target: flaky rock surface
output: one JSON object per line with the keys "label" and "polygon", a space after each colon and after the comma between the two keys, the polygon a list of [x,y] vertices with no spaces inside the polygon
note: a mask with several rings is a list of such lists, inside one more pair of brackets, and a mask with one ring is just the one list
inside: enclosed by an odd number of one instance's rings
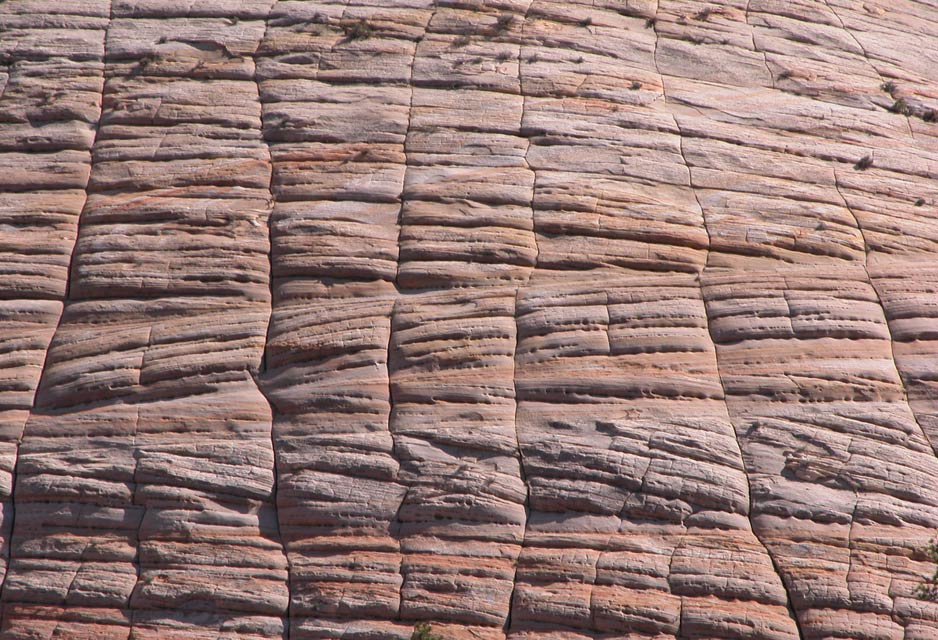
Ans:
{"label": "flaky rock surface", "polygon": [[938,532],[938,7],[914,0],[199,0],[0,0],[0,637],[7,639],[407,639],[420,620],[449,640],[721,639],[726,640],[925,640],[938,638],[938,605],[914,597],[932,567],[917,550]]}

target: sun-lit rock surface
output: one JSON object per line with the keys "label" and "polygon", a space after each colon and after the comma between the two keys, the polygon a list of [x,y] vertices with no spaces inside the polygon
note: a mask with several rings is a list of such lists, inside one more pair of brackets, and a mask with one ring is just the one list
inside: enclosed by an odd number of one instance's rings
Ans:
{"label": "sun-lit rock surface", "polygon": [[938,637],[938,605],[915,598],[915,588],[932,569],[918,550],[938,533],[938,12],[926,2],[874,0],[571,0],[0,0],[0,639],[407,639],[420,620],[449,640],[926,640]]}

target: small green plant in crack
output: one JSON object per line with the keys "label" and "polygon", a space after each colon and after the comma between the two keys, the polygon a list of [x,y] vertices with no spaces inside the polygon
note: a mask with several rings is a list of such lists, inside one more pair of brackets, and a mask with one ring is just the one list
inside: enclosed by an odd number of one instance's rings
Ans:
{"label": "small green plant in crack", "polygon": [[374,35],[375,31],[369,22],[365,19],[361,19],[349,26],[344,28],[345,36],[347,41],[362,40],[370,38]]}
{"label": "small green plant in crack", "polygon": [[922,114],[922,120],[929,123],[938,122],[938,112],[934,109],[926,109]]}
{"label": "small green plant in crack", "polygon": [[136,76],[147,72],[157,65],[160,59],[158,55],[154,52],[151,52],[146,54],[138,61],[136,65],[131,71],[129,75],[132,76]]}
{"label": "small green plant in crack", "polygon": [[584,27],[588,27],[593,24],[592,23],[592,18],[590,17],[586,17],[578,21],[579,26]]}
{"label": "small green plant in crack", "polygon": [[898,98],[889,109],[892,112],[898,114],[907,116],[911,114],[911,109],[907,103],[903,98]]}
{"label": "small green plant in crack", "polygon": [[[924,583],[917,586],[914,592],[918,599],[927,601],[938,602],[938,567],[936,567],[933,573],[930,577],[926,578]],[[926,559],[934,564],[938,565],[938,538],[930,542],[922,548],[917,550],[917,554],[923,555]]]}
{"label": "small green plant in crack", "polygon": [[501,13],[497,19],[494,28],[495,33],[503,33],[511,28],[515,20],[515,16],[510,13]]}
{"label": "small green plant in crack", "polygon": [[411,636],[411,640],[444,640],[442,636],[432,632],[431,624],[424,622],[420,622],[415,625],[414,630]]}
{"label": "small green plant in crack", "polygon": [[881,84],[881,89],[885,92],[891,95],[896,91],[897,85],[892,81],[888,81]]}
{"label": "small green plant in crack", "polygon": [[53,103],[66,96],[68,94],[63,91],[57,91],[44,94],[41,99],[39,103],[40,106],[47,106]]}
{"label": "small green plant in crack", "polygon": [[861,171],[870,168],[873,164],[873,159],[871,155],[867,154],[860,159],[855,163],[854,168]]}
{"label": "small green plant in crack", "polygon": [[923,198],[919,198],[915,201],[914,206],[918,207],[922,206],[926,204],[926,200]]}
{"label": "small green plant in crack", "polygon": [[636,91],[634,90],[639,90],[642,88],[642,84],[640,81],[634,80],[636,81],[632,81],[630,86],[631,90]]}
{"label": "small green plant in crack", "polygon": [[656,24],[656,18],[652,17],[646,20],[645,24],[645,28],[654,28]]}

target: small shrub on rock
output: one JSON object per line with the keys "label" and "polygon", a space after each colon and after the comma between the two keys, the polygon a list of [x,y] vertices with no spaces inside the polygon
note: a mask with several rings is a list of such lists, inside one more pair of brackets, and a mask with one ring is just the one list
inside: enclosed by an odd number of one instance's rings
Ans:
{"label": "small shrub on rock", "polygon": [[424,622],[420,622],[415,625],[411,638],[411,640],[444,640],[442,636],[432,633],[431,624]]}
{"label": "small shrub on rock", "polygon": [[497,19],[494,29],[496,33],[501,33],[506,31],[511,28],[515,20],[515,16],[510,13],[501,13]]}
{"label": "small shrub on rock", "polygon": [[361,19],[345,29],[346,38],[351,41],[368,39],[374,35],[374,29],[367,20]]}
{"label": "small shrub on rock", "polygon": [[[938,602],[938,566],[936,566],[933,575],[926,579],[924,583],[916,587],[915,592],[916,597],[920,599],[934,602]],[[925,546],[921,551],[930,562],[938,565],[938,539],[935,539]]]}

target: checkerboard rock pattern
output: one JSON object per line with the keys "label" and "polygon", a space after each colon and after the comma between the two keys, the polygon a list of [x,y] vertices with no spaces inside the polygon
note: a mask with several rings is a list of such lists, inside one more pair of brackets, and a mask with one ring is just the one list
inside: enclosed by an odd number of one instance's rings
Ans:
{"label": "checkerboard rock pattern", "polygon": [[938,529],[938,8],[920,0],[197,0],[5,0],[0,5],[0,633],[3,639],[407,640],[420,620],[449,640],[924,640],[938,638],[938,604],[918,600],[914,589],[934,569],[920,551]]}

